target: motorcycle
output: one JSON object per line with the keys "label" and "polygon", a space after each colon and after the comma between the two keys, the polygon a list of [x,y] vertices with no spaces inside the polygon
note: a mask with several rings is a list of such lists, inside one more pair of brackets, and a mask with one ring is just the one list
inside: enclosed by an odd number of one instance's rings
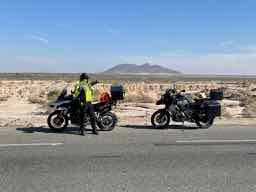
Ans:
{"label": "motorcycle", "polygon": [[[55,102],[49,104],[49,107],[53,108],[54,110],[53,112],[49,114],[47,121],[48,125],[50,129],[56,132],[60,132],[67,128],[67,127],[69,123],[75,125],[79,126],[80,124],[80,100],[72,95],[67,95],[67,88],[64,88],[63,90]],[[103,102],[93,103],[93,106],[95,111],[96,123],[100,130],[105,131],[110,131],[114,129],[116,125],[117,121],[117,118],[115,114],[111,112],[113,106],[117,104],[115,100],[111,100],[107,102]],[[86,126],[90,123],[90,119],[89,114],[85,114],[86,117],[84,119],[84,125]]]}
{"label": "motorcycle", "polygon": [[212,126],[216,117],[221,116],[221,106],[218,101],[222,99],[224,93],[220,91],[211,91],[210,97],[206,98],[196,99],[195,100],[185,94],[185,90],[178,92],[175,87],[172,89],[167,89],[165,93],[161,97],[161,99],[156,102],[156,105],[165,105],[165,108],[157,110],[151,117],[151,122],[154,127],[159,129],[168,127],[171,120],[175,122],[180,122],[184,123],[186,121],[192,123],[196,123],[199,128],[208,128]]}

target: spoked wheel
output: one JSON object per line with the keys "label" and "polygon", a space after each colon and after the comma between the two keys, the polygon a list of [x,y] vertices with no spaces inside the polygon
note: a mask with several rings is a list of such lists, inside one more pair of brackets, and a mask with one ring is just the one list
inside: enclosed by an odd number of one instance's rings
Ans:
{"label": "spoked wheel", "polygon": [[117,121],[117,119],[116,115],[110,112],[106,113],[101,116],[99,121],[98,122],[98,127],[103,131],[110,131],[114,129],[116,125]]}
{"label": "spoked wheel", "polygon": [[163,129],[168,127],[170,122],[170,114],[164,110],[162,109],[161,109],[157,111],[152,115],[151,120],[151,122],[154,127],[155,128],[159,129]]}
{"label": "spoked wheel", "polygon": [[68,123],[68,117],[61,114],[61,111],[55,111],[49,115],[47,121],[48,125],[50,128],[52,130],[56,132],[60,132],[64,130],[67,127]]}
{"label": "spoked wheel", "polygon": [[210,118],[208,118],[208,119],[203,121],[201,120],[197,120],[196,123],[198,127],[203,129],[207,129],[213,125],[214,121],[214,117]]}

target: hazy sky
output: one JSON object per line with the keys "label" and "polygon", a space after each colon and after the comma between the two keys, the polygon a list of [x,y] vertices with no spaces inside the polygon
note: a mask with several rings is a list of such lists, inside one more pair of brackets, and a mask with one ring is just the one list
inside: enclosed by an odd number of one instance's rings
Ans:
{"label": "hazy sky", "polygon": [[89,72],[99,72],[121,63],[135,63],[140,64],[148,62],[163,65],[172,69],[179,70],[185,73],[218,74],[256,74],[256,0],[128,0],[124,1],[120,0],[40,0],[1,0],[0,5],[0,72],[78,72],[82,71]]}

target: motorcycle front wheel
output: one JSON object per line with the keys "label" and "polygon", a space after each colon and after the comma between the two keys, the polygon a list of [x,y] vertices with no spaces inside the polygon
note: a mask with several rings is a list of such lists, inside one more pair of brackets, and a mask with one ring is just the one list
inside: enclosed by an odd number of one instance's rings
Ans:
{"label": "motorcycle front wheel", "polygon": [[161,129],[167,128],[169,126],[170,122],[170,117],[171,119],[169,112],[167,112],[163,109],[159,109],[161,110],[158,110],[153,114],[151,118],[151,122],[154,128]]}
{"label": "motorcycle front wheel", "polygon": [[47,121],[48,125],[50,129],[56,132],[61,132],[67,127],[68,123],[68,117],[64,115],[63,116],[61,111],[55,111],[49,115]]}
{"label": "motorcycle front wheel", "polygon": [[109,113],[102,114],[99,119],[97,123],[99,128],[100,128],[101,131],[111,131],[115,128],[117,121],[117,119],[116,115],[110,112],[107,112]]}

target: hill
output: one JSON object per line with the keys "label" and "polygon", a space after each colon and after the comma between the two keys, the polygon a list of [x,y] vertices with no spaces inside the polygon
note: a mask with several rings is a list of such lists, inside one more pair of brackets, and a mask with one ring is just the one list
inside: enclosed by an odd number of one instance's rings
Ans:
{"label": "hill", "polygon": [[102,73],[106,74],[181,74],[180,72],[163,67],[159,65],[152,65],[147,63],[142,65],[132,64],[120,64],[113,67]]}

